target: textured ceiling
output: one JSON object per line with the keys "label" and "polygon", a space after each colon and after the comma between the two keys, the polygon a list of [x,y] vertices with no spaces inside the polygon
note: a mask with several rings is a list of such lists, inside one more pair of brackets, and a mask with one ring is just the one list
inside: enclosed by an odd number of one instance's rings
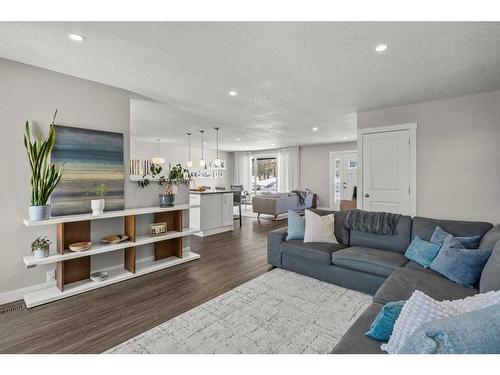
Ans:
{"label": "textured ceiling", "polygon": [[[116,22],[82,23],[4,23],[0,24],[0,56],[6,58],[126,89],[154,100],[134,100],[132,106],[133,135],[147,139],[161,138],[165,142],[186,143],[186,131],[208,130],[208,142],[213,143],[213,126],[221,127],[221,148],[227,150],[259,149],[300,144],[338,142],[355,139],[357,111],[391,106],[491,90],[500,88],[500,23],[344,23],[274,22],[268,23],[164,22],[160,23]],[[72,42],[66,35],[71,32],[86,36],[84,43]],[[373,48],[381,42],[389,44],[388,50],[377,54]],[[230,89],[239,92],[237,97],[228,96]]]}

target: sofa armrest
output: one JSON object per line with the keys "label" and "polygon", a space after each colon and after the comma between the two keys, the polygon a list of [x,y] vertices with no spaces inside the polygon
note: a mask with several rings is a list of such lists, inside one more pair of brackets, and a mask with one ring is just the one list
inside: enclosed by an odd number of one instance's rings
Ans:
{"label": "sofa armrest", "polygon": [[281,243],[286,240],[287,234],[287,227],[283,227],[272,231],[268,233],[267,254],[268,263],[274,266],[281,268]]}

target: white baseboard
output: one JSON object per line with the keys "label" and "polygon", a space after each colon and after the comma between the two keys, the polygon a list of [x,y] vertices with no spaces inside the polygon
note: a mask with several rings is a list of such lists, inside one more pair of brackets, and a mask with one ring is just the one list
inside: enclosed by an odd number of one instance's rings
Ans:
{"label": "white baseboard", "polygon": [[234,226],[232,225],[230,226],[228,226],[217,228],[207,230],[203,230],[197,233],[193,234],[193,235],[201,237],[204,237],[217,234],[234,230]]}
{"label": "white baseboard", "polygon": [[0,305],[12,302],[19,300],[22,300],[24,295],[33,292],[57,285],[55,281],[50,282],[42,283],[19,289],[5,292],[0,294]]}

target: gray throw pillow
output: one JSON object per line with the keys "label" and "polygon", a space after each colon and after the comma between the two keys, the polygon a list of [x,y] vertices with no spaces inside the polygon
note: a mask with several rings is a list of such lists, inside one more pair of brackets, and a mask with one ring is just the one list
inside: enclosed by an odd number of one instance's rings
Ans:
{"label": "gray throw pillow", "polygon": [[500,241],[498,241],[493,249],[492,253],[485,266],[481,275],[480,282],[480,293],[485,293],[491,291],[495,291],[500,290]]}
{"label": "gray throw pillow", "polygon": [[430,264],[430,269],[439,273],[458,284],[471,288],[473,288],[478,282],[484,267],[491,254],[491,250],[485,249],[466,249],[450,234],[442,245],[438,254]]}

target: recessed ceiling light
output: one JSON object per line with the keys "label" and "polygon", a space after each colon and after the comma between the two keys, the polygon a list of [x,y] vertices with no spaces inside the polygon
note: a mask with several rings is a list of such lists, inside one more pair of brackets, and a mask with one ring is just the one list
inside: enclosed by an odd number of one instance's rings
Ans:
{"label": "recessed ceiling light", "polygon": [[68,34],[68,37],[74,41],[76,41],[80,42],[85,40],[86,39],[82,36],[78,34],[70,33],[72,34]]}
{"label": "recessed ceiling light", "polygon": [[342,138],[344,139],[345,140],[349,137],[346,136]]}
{"label": "recessed ceiling light", "polygon": [[271,146],[275,146],[274,142],[272,145],[271,143]]}
{"label": "recessed ceiling light", "polygon": [[236,141],[240,141],[240,138],[236,138]]}
{"label": "recessed ceiling light", "polygon": [[376,46],[375,49],[377,52],[381,52],[385,51],[388,48],[387,44],[380,44]]}
{"label": "recessed ceiling light", "polygon": [[235,91],[229,91],[229,95],[232,96],[236,96],[239,94]]}
{"label": "recessed ceiling light", "polygon": [[317,131],[318,129],[318,127],[313,127],[312,129],[313,131]]}
{"label": "recessed ceiling light", "polygon": [[207,145],[207,142],[203,142],[204,145]]}

